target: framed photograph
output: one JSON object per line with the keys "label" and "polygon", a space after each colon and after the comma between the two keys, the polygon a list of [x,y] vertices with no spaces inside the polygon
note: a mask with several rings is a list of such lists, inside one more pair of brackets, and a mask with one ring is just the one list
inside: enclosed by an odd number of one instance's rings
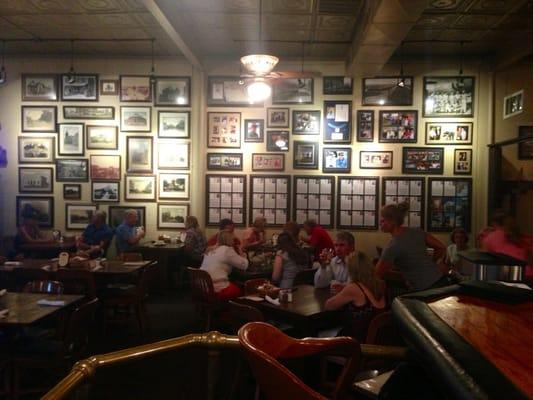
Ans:
{"label": "framed photograph", "polygon": [[158,198],[161,200],[169,200],[176,199],[185,200],[189,198],[190,176],[189,174],[161,173],[159,175],[159,189]]}
{"label": "framed photograph", "polygon": [[352,149],[348,147],[337,147],[335,148],[323,148],[322,168],[322,172],[327,173],[347,173],[351,172]]}
{"label": "framed photograph", "polygon": [[273,151],[277,152],[280,151],[289,152],[289,131],[267,131],[267,151]]}
{"label": "framed photograph", "polygon": [[56,159],[56,182],[87,182],[89,179],[89,159]]}
{"label": "framed photograph", "polygon": [[98,101],[98,97],[99,79],[97,74],[80,74],[76,75],[64,74],[61,77],[61,101]]}
{"label": "framed photograph", "polygon": [[95,120],[115,120],[115,108],[111,106],[97,107],[99,106],[63,106],[63,119],[68,120],[86,119]]}
{"label": "framed photograph", "polygon": [[118,150],[118,126],[91,125],[86,125],[86,145],[87,149],[96,150]]}
{"label": "framed photograph", "polygon": [[125,194],[124,192],[125,201],[156,201],[156,179],[155,175],[125,175]]}
{"label": "framed photograph", "polygon": [[89,204],[81,204],[65,203],[65,210],[66,230],[83,230],[90,224],[93,217],[98,208],[97,205]]}
{"label": "framed photograph", "polygon": [[112,229],[116,229],[124,220],[125,214],[126,211],[131,209],[137,212],[137,226],[141,226],[146,227],[146,217],[145,219],[146,212],[144,206],[118,206],[110,205],[108,208],[109,220],[108,224]]}
{"label": "framed photograph", "polygon": [[454,77],[424,77],[423,86],[423,113],[424,117],[474,117],[474,109],[475,77],[470,77],[456,76]]}
{"label": "framed photograph", "polygon": [[85,141],[84,136],[84,131],[85,125],[82,123],[59,123],[58,148],[58,155],[63,156],[77,156],[75,155],[84,156],[84,145]]}
{"label": "framed photograph", "polygon": [[318,159],[319,157],[318,152],[319,144],[318,142],[304,141],[294,141],[293,162],[293,169],[318,169]]}
{"label": "framed photograph", "polygon": [[100,95],[118,95],[119,93],[119,81],[117,80],[101,79],[100,82]]}
{"label": "framed photograph", "polygon": [[267,128],[289,128],[289,108],[267,108]]}
{"label": "framed photograph", "polygon": [[425,195],[426,197],[425,187],[426,177],[407,177],[403,176],[397,177],[382,176],[382,193],[381,200],[383,205],[391,204],[408,203],[409,207],[405,220],[405,226],[424,229],[425,217]]}
{"label": "framed photograph", "polygon": [[302,224],[307,220],[312,219],[325,228],[333,228],[334,222],[335,180],[335,176],[319,175],[309,175],[305,176],[293,176],[293,195],[294,200],[292,216],[298,224]]}
{"label": "framed photograph", "polygon": [[351,118],[352,111],[351,107],[352,105],[351,101],[324,101],[324,116],[323,143],[351,143],[351,132],[352,116]]}
{"label": "framed photograph", "polygon": [[38,226],[41,228],[52,228],[54,225],[54,199],[52,196],[34,197],[16,196],[16,207],[17,217],[16,222],[17,226],[21,225],[23,219],[22,216],[23,211],[27,209],[35,210],[37,212]]}
{"label": "framed photograph", "polygon": [[472,171],[472,149],[454,149],[454,175],[471,175]]}
{"label": "framed photograph", "polygon": [[82,191],[81,184],[64,184],[63,187],[63,199],[66,200],[81,200]]}
{"label": "framed photograph", "polygon": [[353,79],[349,77],[339,76],[323,76],[323,95],[349,95],[353,94]]}
{"label": "framed photograph", "polygon": [[244,122],[244,142],[264,142],[264,120],[260,119],[246,119]]}
{"label": "framed photograph", "polygon": [[121,113],[120,126],[121,131],[126,132],[151,132],[151,106],[144,107],[140,107],[122,106],[120,109]]}
{"label": "framed photograph", "polygon": [[337,179],[337,194],[336,198],[337,202],[337,229],[342,229],[375,230],[378,228],[379,216],[379,208],[378,204],[379,192],[379,177],[357,176],[342,176]]}
{"label": "framed photograph", "polygon": [[268,171],[277,172],[285,170],[285,154],[260,153],[252,153],[252,171]]}
{"label": "framed photograph", "polygon": [[393,151],[360,151],[360,169],[393,169]]}
{"label": "framed photograph", "polygon": [[21,131],[24,132],[53,133],[57,132],[57,106],[23,106],[21,108]]}
{"label": "framed photograph", "polygon": [[218,225],[221,220],[227,218],[232,219],[236,226],[246,226],[246,193],[247,175],[233,173],[228,175],[218,174],[206,174],[206,180],[205,203],[206,226],[211,226]]}
{"label": "framed photograph", "polygon": [[374,142],[374,110],[357,110],[357,142]]}
{"label": "framed photograph", "polygon": [[314,101],[314,82],[313,78],[286,78],[284,79],[277,79],[274,83],[272,89],[272,104],[312,104]]}
{"label": "framed photograph", "polygon": [[189,169],[190,165],[189,159],[190,149],[190,143],[177,143],[174,141],[161,141],[158,142],[158,169]]}
{"label": "framed photograph", "polygon": [[21,95],[22,93],[22,101],[58,101],[58,77],[54,74],[22,74],[21,78],[22,86]]}
{"label": "framed photograph", "polygon": [[185,204],[158,204],[157,211],[158,216],[157,229],[185,229],[185,220],[189,213],[189,205]]}
{"label": "framed photograph", "polygon": [[120,200],[119,196],[120,192],[119,188],[120,182],[109,182],[91,181],[91,198],[93,202],[119,202]]}
{"label": "framed photograph", "polygon": [[243,157],[242,153],[207,153],[207,170],[234,170],[243,171]]}
{"label": "framed photograph", "polygon": [[90,156],[90,173],[91,179],[95,180],[106,181],[116,181],[120,180],[121,174],[121,155],[94,155],[94,154]]}
{"label": "framed photograph", "polygon": [[18,173],[19,179],[19,193],[30,193],[53,194],[53,169],[46,167],[19,167]]}
{"label": "framed photograph", "polygon": [[132,75],[120,75],[120,102],[152,102],[152,93],[151,89],[150,76]]}
{"label": "framed photograph", "polygon": [[226,106],[233,107],[263,107],[265,103],[251,103],[247,91],[246,85],[242,84],[242,81],[240,77],[216,76],[209,76],[208,78],[207,91],[207,106],[212,107]]}
{"label": "framed photograph", "polygon": [[[286,222],[290,220],[291,202],[291,175],[280,175],[268,174],[266,175],[250,175],[250,182],[249,211],[249,220],[253,221],[258,217],[264,217],[268,227],[277,226],[283,226]],[[221,197],[225,195],[222,192]]]}
{"label": "framed photograph", "polygon": [[18,136],[18,163],[53,163],[55,158],[55,137],[51,137],[41,136],[37,137],[25,136]]}
{"label": "framed photograph", "polygon": [[434,178],[430,177],[428,183],[428,203],[427,230],[435,232],[450,232],[454,229],[458,228],[462,228],[469,232],[471,227],[472,203],[472,178]]}
{"label": "framed photograph", "polygon": [[407,147],[403,147],[402,169],[402,173],[407,174],[443,174],[444,166],[444,148]]}
{"label": "framed photograph", "polygon": [[208,112],[208,148],[241,148],[241,112],[235,112],[221,113],[219,112]]}
{"label": "framed photograph", "polygon": [[413,103],[413,76],[404,77],[404,87],[398,86],[402,78],[398,76],[396,77],[387,77],[365,78],[363,80],[362,95],[362,106],[411,106]]}
{"label": "framed photograph", "polygon": [[172,111],[160,110],[158,113],[158,137],[163,138],[190,138],[190,111]]}
{"label": "framed photograph", "polygon": [[300,135],[320,135],[320,130],[321,114],[320,110],[292,110],[292,130],[293,134]]}
{"label": "framed photograph", "polygon": [[190,77],[156,77],[155,86],[155,106],[167,106],[186,107],[190,106]]}
{"label": "framed photograph", "polygon": [[[533,139],[524,141],[518,143],[518,160],[528,160],[533,159]],[[519,138],[533,137],[533,126],[519,126]]]}
{"label": "framed photograph", "polygon": [[153,173],[153,137],[133,136],[129,136],[126,143],[127,147],[126,153],[127,155],[127,173]]}
{"label": "framed photograph", "polygon": [[426,128],[425,143],[428,145],[436,144],[441,145],[472,144],[473,122],[426,122]]}
{"label": "framed photograph", "polygon": [[379,110],[379,143],[417,143],[417,126],[418,112],[415,110],[401,110],[387,111]]}
{"label": "framed photograph", "polygon": [[503,112],[503,118],[505,119],[521,113],[523,112],[524,91],[520,90],[508,96],[504,97]]}

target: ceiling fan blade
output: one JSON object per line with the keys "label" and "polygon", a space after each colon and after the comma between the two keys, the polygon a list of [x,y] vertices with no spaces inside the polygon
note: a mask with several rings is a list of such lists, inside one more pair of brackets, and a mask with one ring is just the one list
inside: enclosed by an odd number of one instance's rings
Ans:
{"label": "ceiling fan blade", "polygon": [[267,76],[265,77],[272,78],[311,78],[318,77],[322,76],[321,73],[313,71],[272,71],[271,73],[267,74]]}

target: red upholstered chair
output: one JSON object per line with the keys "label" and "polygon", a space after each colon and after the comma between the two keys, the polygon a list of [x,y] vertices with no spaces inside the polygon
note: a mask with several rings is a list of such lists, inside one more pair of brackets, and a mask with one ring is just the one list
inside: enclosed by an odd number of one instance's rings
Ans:
{"label": "red upholstered chair", "polygon": [[238,331],[239,340],[262,392],[267,400],[290,400],[294,399],[305,400],[325,400],[325,397],[309,387],[287,368],[277,360],[285,360],[314,355],[334,355],[346,357],[347,360],[338,379],[331,399],[342,399],[350,393],[352,383],[360,361],[360,348],[358,343],[350,338],[344,337],[321,339],[310,338],[302,339],[294,339],[286,335],[276,328],[268,324],[260,322],[253,322],[245,325]]}

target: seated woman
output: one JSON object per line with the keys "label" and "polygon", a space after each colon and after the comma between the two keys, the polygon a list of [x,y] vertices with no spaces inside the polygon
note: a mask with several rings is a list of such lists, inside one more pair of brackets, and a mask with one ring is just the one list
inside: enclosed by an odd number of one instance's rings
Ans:
{"label": "seated woman", "polygon": [[445,262],[448,266],[461,273],[470,273],[464,270],[464,266],[461,259],[458,255],[458,251],[462,251],[473,250],[468,244],[469,238],[467,232],[462,228],[457,228],[452,231],[450,238],[452,243],[447,247]]}
{"label": "seated woman", "polygon": [[22,254],[27,257],[31,256],[31,252],[24,253],[21,249],[21,246],[25,244],[44,243],[53,243],[53,239],[49,238],[46,238],[40,230],[38,225],[39,217],[39,212],[29,204],[24,206],[21,215],[23,221],[16,234],[14,241],[14,249],[15,253],[11,256],[18,257]]}
{"label": "seated woman", "polygon": [[216,296],[221,300],[229,300],[239,296],[243,293],[238,286],[230,282],[228,277],[233,267],[244,270],[248,268],[248,260],[236,253],[233,247],[234,241],[234,235],[226,231],[221,231],[218,235],[218,241],[217,245],[206,253],[202,262],[201,269],[208,272],[212,279]]}
{"label": "seated woman", "polygon": [[292,288],[294,279],[299,271],[306,268],[308,261],[308,254],[297,246],[292,236],[286,232],[282,232],[279,236],[277,242],[279,249],[274,260],[272,279],[281,289],[287,289]]}
{"label": "seated woman", "polygon": [[[409,207],[408,203],[390,204],[382,206],[380,224],[381,230],[391,234],[392,238],[384,248],[376,267],[376,274],[382,280],[386,272],[394,268],[399,270],[403,275],[407,284],[412,291],[424,290],[429,288],[445,286],[453,283],[449,275],[441,271],[447,271],[448,267],[444,265],[445,246],[438,239],[422,230],[403,226],[404,220]],[[429,256],[427,251],[428,247],[433,249],[433,258]]]}
{"label": "seated woman", "polygon": [[182,263],[185,265],[192,265],[196,266],[201,265],[204,252],[206,251],[207,243],[206,237],[200,228],[197,218],[194,216],[187,216],[185,223],[185,230],[184,250]]}
{"label": "seated woman", "polygon": [[347,263],[350,280],[339,293],[328,299],[325,305],[325,310],[335,310],[345,307],[344,320],[344,326],[340,333],[351,336],[362,342],[366,337],[369,324],[375,315],[384,310],[385,306],[384,283],[375,276],[372,264],[363,253],[352,252],[347,258]]}

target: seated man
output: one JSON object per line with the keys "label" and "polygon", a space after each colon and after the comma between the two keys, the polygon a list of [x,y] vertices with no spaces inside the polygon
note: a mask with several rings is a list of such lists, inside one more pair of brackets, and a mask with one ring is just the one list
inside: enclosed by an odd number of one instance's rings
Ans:
{"label": "seated man", "polygon": [[[219,223],[219,231],[208,239],[207,243],[208,249],[218,244],[218,237],[221,232],[228,232],[234,234],[235,227],[234,222],[230,219],[222,219]],[[242,256],[241,246],[241,242],[238,238],[234,236],[233,243],[233,247],[238,254]]]}
{"label": "seated man", "polygon": [[355,251],[355,241],[354,237],[351,233],[343,231],[338,233],[336,237],[335,248],[335,257],[331,252],[326,249],[320,254],[320,266],[316,271],[314,279],[315,287],[322,288],[330,286],[332,280],[337,282],[332,289],[335,292],[340,291],[345,284],[349,282],[349,275],[345,260],[348,255]]}
{"label": "seated man", "polygon": [[105,254],[114,234],[113,230],[106,224],[106,218],[107,216],[105,211],[97,211],[93,216],[90,224],[86,228],[77,243],[77,247],[78,251],[85,252],[91,257],[96,257],[105,255]]}
{"label": "seated man", "polygon": [[145,232],[142,226],[138,228],[140,229],[136,229],[137,217],[137,213],[134,209],[130,209],[125,212],[124,220],[116,229],[116,241],[117,251],[120,256],[122,253],[132,251],[136,245],[140,242],[141,239],[145,237]]}
{"label": "seated man", "polygon": [[314,253],[315,259],[318,259],[320,255],[324,249],[332,249],[334,246],[333,242],[327,231],[319,225],[313,220],[306,220],[303,226],[306,233],[307,233],[308,237],[302,237],[302,240],[307,243],[314,248]]}

